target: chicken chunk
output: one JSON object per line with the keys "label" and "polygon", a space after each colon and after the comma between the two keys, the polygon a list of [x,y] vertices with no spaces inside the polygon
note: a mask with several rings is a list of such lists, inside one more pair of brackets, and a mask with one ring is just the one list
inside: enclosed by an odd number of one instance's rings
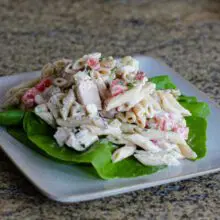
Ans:
{"label": "chicken chunk", "polygon": [[91,145],[96,141],[98,140],[98,136],[93,134],[88,130],[86,129],[84,129],[82,130],[75,135],[77,140],[84,148],[85,149],[89,147]]}
{"label": "chicken chunk", "polygon": [[101,110],[102,108],[101,100],[99,94],[99,92],[97,86],[93,80],[90,78],[86,77],[79,80],[77,80],[77,84],[76,89],[78,99],[81,104],[86,105],[90,104],[94,104],[96,105],[98,110]]}

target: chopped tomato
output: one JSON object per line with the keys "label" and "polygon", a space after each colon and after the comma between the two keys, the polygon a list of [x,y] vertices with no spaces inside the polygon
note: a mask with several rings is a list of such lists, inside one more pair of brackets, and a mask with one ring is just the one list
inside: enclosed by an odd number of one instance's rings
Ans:
{"label": "chopped tomato", "polygon": [[113,80],[110,86],[110,89],[112,96],[116,96],[122,93],[127,90],[128,90],[128,87],[126,86],[124,81],[119,79],[114,79],[116,80]]}
{"label": "chopped tomato", "polygon": [[42,80],[40,80],[42,81],[38,83],[35,87],[39,92],[43,92],[47,87],[51,86],[52,82],[51,79],[47,78],[46,78]]}
{"label": "chopped tomato", "polygon": [[140,71],[136,74],[136,75],[135,79],[138,80],[143,80],[145,76],[144,72]]}
{"label": "chopped tomato", "polygon": [[98,59],[93,58],[89,58],[87,61],[87,65],[92,69],[96,70],[100,68],[100,64]]}
{"label": "chopped tomato", "polygon": [[145,128],[148,129],[150,128],[149,123],[150,122],[146,121]]}
{"label": "chopped tomato", "polygon": [[51,79],[47,78],[46,78],[42,80],[36,85],[37,86],[31,88],[25,92],[26,93],[22,96],[21,100],[24,105],[27,108],[31,108],[35,106],[33,105],[37,104],[35,102],[35,96],[38,94],[43,92],[44,90],[50,86],[51,86],[52,82]]}
{"label": "chopped tomato", "polygon": [[157,140],[152,139],[151,141],[155,144],[159,143],[158,142]]}
{"label": "chopped tomato", "polygon": [[34,106],[35,102],[35,96],[40,92],[34,87],[25,92],[25,94],[23,95],[21,100],[23,104],[24,104],[26,108],[30,108]]}
{"label": "chopped tomato", "polygon": [[124,81],[120,79],[116,79],[111,82],[111,87],[118,85],[124,85]]}

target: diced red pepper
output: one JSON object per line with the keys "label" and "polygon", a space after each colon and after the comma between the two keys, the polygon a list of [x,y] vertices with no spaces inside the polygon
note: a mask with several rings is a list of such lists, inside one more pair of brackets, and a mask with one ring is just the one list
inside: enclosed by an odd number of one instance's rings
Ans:
{"label": "diced red pepper", "polygon": [[47,88],[52,85],[52,83],[51,79],[47,78],[46,78],[42,80],[36,85],[37,86],[31,88],[25,92],[26,93],[22,96],[21,100],[24,105],[26,108],[30,108],[34,107],[35,103],[35,96],[40,93],[41,93]]}
{"label": "diced red pepper", "polygon": [[87,65],[92,69],[96,70],[100,68],[100,64],[98,59],[90,58],[87,60]]}
{"label": "diced red pepper", "polygon": [[159,143],[157,142],[159,141],[152,139],[154,140],[150,140],[155,144]]}
{"label": "diced red pepper", "polygon": [[153,125],[154,125],[156,129],[159,129],[163,131],[167,131],[172,130],[172,131],[177,133],[181,135],[184,139],[187,139],[188,137],[189,129],[186,127],[182,125],[180,125],[176,123],[172,113],[170,113],[168,114],[162,115],[154,117],[154,121],[152,125],[150,127]]}
{"label": "diced red pepper", "polygon": [[112,96],[116,96],[124,92],[125,91],[121,88],[117,88],[117,90],[115,87],[115,89],[111,91]]}
{"label": "diced red pepper", "polygon": [[145,128],[147,129],[151,128],[149,126],[149,122],[147,121],[146,120]]}
{"label": "diced red pepper", "polygon": [[46,78],[42,80],[34,87],[40,92],[42,92],[47,88],[52,85],[52,80],[48,78]]}
{"label": "diced red pepper", "polygon": [[111,82],[111,87],[115,86],[116,85],[123,85],[125,83],[123,81],[119,79],[116,79]]}
{"label": "diced red pepper", "polygon": [[144,72],[140,71],[136,74],[136,75],[135,79],[138,80],[143,80],[145,76]]}
{"label": "diced red pepper", "polygon": [[166,130],[166,120],[164,118],[161,122],[161,130],[164,131]]}
{"label": "diced red pepper", "polygon": [[110,86],[110,89],[112,96],[116,96],[122,93],[127,90],[128,90],[128,87],[126,86],[124,81],[119,79],[115,79],[117,80],[113,80]]}
{"label": "diced red pepper", "polygon": [[25,92],[25,94],[23,95],[21,100],[23,104],[24,104],[26,108],[30,108],[34,106],[35,102],[35,96],[40,92],[34,87]]}

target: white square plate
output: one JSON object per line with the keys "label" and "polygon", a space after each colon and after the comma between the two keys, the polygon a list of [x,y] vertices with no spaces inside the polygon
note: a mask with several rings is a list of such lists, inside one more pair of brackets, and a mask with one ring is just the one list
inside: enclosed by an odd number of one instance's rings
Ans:
{"label": "white square plate", "polygon": [[[9,135],[4,129],[0,127],[0,144],[3,150],[27,178],[45,195],[54,200],[62,202],[75,202],[95,199],[103,197],[132,191],[172,182],[190,178],[218,171],[220,170],[220,149],[219,144],[220,116],[220,109],[204,94],[197,90],[194,86],[172,71],[169,67],[154,59],[149,57],[137,56],[137,58],[140,62],[141,70],[145,71],[150,76],[165,75],[169,75],[180,90],[185,94],[195,96],[200,100],[209,103],[211,110],[211,114],[208,119],[207,142],[208,153],[206,157],[198,161],[194,162],[184,160],[181,166],[175,167],[170,167],[152,175],[135,178],[125,179],[118,179],[106,181],[94,177],[84,172],[76,166],[72,165],[66,165],[60,164],[49,159],[32,150],[20,143]],[[2,98],[8,89],[24,80],[32,79],[39,75],[39,72],[33,72],[29,73],[24,73],[0,78],[0,92]]]}

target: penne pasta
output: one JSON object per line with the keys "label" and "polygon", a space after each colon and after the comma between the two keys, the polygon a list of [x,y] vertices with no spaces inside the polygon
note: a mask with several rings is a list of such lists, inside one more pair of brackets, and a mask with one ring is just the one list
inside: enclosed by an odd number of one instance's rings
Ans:
{"label": "penne pasta", "polygon": [[137,86],[127,91],[122,94],[118,94],[120,95],[114,97],[107,101],[106,110],[107,111],[111,110],[112,109],[122,105],[126,103],[128,103],[132,100],[131,99],[132,96],[135,101],[135,98],[139,97],[141,89],[143,86],[142,84],[138,84]]}
{"label": "penne pasta", "polygon": [[143,164],[146,165],[152,166],[167,165],[176,166],[180,164],[180,163],[178,160],[178,153],[177,153],[174,151],[167,152],[165,151],[161,151],[156,153],[152,152],[142,151],[136,151],[134,155],[135,158]]}
{"label": "penne pasta", "polygon": [[147,150],[154,152],[159,152],[160,150],[161,149],[157,146],[146,137],[141,135],[142,134],[137,134],[125,135],[126,134],[122,135],[123,138],[140,147],[143,148],[143,149],[149,151]]}
{"label": "penne pasta", "polygon": [[132,110],[136,116],[136,123],[142,128],[144,128],[146,125],[146,112],[144,108],[141,104],[136,104],[138,105],[134,105],[136,106],[132,108]]}
{"label": "penne pasta", "polygon": [[144,98],[151,94],[155,91],[155,84],[148,82],[146,82],[138,95],[135,97],[130,102],[126,103],[128,109],[132,108],[133,107],[137,104],[141,102]]}
{"label": "penne pasta", "polygon": [[133,124],[126,123],[122,123],[120,129],[121,127],[122,132],[125,133],[129,133],[131,134],[136,133],[140,133],[144,130],[142,129],[138,126]]}
{"label": "penne pasta", "polygon": [[162,106],[165,111],[177,114],[182,114],[184,116],[190,116],[191,114],[190,112],[181,106],[173,96],[172,94],[166,93],[162,93],[160,90],[158,93],[161,99]]}
{"label": "penne pasta", "polygon": [[169,141],[172,143],[177,144],[180,150],[183,155],[184,156],[189,159],[195,159],[197,156],[195,152],[191,149],[183,138],[178,134],[174,132],[168,132],[156,130],[150,129],[149,130],[141,133],[143,136],[147,137],[151,140],[162,140],[164,139]]}
{"label": "penne pasta", "polygon": [[126,121],[124,121],[130,124],[135,123],[136,123],[137,119],[136,115],[134,114],[136,113],[129,111],[131,112],[127,112],[125,113],[125,117]]}
{"label": "penne pasta", "polygon": [[60,118],[58,118],[57,120],[56,118],[56,122],[59,126],[64,127],[73,128],[81,126],[87,124],[92,124],[92,123],[91,119],[87,118],[84,118],[77,120],[78,119],[68,118],[65,120],[64,120]]}
{"label": "penne pasta", "polygon": [[118,113],[115,115],[116,118],[123,122],[127,122],[126,113],[120,113],[122,112]]}
{"label": "penne pasta", "polygon": [[67,97],[64,97],[62,101],[63,103],[63,105],[61,109],[60,110],[61,117],[65,120],[66,120],[69,114],[71,106],[72,106],[76,99],[74,93],[72,89],[71,89],[67,92],[69,93],[65,96]]}
{"label": "penne pasta", "polygon": [[83,127],[87,128],[90,132],[96,135],[100,136],[104,135],[108,135],[117,136],[121,134],[121,132],[120,128],[115,127],[111,126],[108,126],[108,127],[104,129],[93,125],[87,125],[83,126]]}
{"label": "penne pasta", "polygon": [[120,161],[133,155],[136,149],[136,146],[134,145],[125,145],[125,146],[118,149],[114,151],[114,153],[112,155],[112,162],[115,163]]}
{"label": "penne pasta", "polygon": [[110,75],[111,73],[111,69],[109,68],[102,67],[99,69],[99,73],[103,75]]}
{"label": "penne pasta", "polygon": [[121,135],[107,135],[106,139],[112,143],[115,144],[121,145],[130,144],[130,142],[122,138]]}

